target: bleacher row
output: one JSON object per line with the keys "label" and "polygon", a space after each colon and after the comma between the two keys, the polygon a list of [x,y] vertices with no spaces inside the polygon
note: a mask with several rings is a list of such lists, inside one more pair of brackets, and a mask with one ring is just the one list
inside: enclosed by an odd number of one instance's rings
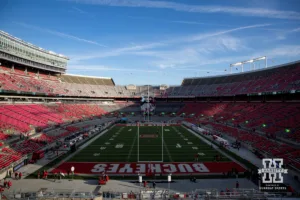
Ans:
{"label": "bleacher row", "polygon": [[[0,137],[1,142],[4,142],[12,137],[26,136],[36,128],[42,130],[49,127],[67,122],[89,119],[96,117],[99,117],[107,113],[98,104],[70,104],[56,103],[54,104],[0,104]],[[5,167],[19,159],[24,155],[37,151],[44,147],[46,143],[50,143],[62,137],[64,137],[78,130],[78,128],[73,126],[67,126],[62,134],[55,135],[51,135],[43,133],[38,137],[33,138],[10,145],[10,148],[2,148],[0,155],[0,169]]]}
{"label": "bleacher row", "polygon": [[[300,169],[300,150],[283,143],[276,140],[277,137],[281,137],[292,140],[291,141],[300,143],[300,131],[299,110],[300,108],[299,103],[265,103],[267,104],[255,103],[188,103],[177,113],[181,116],[184,112],[186,117],[193,116],[185,119],[188,121],[206,126],[225,134],[245,143],[262,152],[264,152],[270,155],[284,158],[286,162]],[[258,134],[260,133],[265,133],[265,135]]]}
{"label": "bleacher row", "polygon": [[187,103],[178,113],[180,116],[183,112],[187,116],[194,114],[193,116],[197,118],[206,118],[223,123],[229,123],[235,126],[240,126],[246,129],[250,130],[255,129],[265,133],[269,136],[277,137],[281,137],[295,141],[300,143],[300,121],[298,120],[300,117],[300,107],[299,103]]}
{"label": "bleacher row", "polygon": [[300,89],[300,64],[293,64],[287,66],[276,68],[268,68],[260,71],[250,72],[228,76],[213,77],[207,78],[188,78],[183,80],[182,86],[171,88],[169,88],[166,93],[170,96],[175,95],[208,96],[229,96],[241,94],[247,94],[265,92],[288,91]]}
{"label": "bleacher row", "polygon": [[[242,94],[283,91],[288,91],[300,89],[300,64],[288,66],[244,74],[216,77],[204,78],[184,79],[184,80],[181,86],[169,86],[166,90],[162,90],[158,87],[149,86],[149,92],[151,96],[161,97],[184,96],[226,96]],[[105,86],[105,78],[102,84],[96,82],[93,84],[87,84],[89,81],[76,81],[76,76],[69,79],[65,78],[69,75],[63,75],[61,78],[56,76],[31,73],[18,69],[12,69],[4,66],[0,66],[0,89],[18,91],[40,93],[44,93],[50,95],[79,96],[92,97],[132,97],[146,95],[148,91],[148,86],[136,86],[135,89],[130,89],[125,86],[115,86],[110,83]],[[85,80],[82,76],[79,78]]]}
{"label": "bleacher row", "polygon": [[262,152],[264,152],[273,157],[278,157],[283,158],[285,163],[295,166],[296,168],[300,168],[300,150],[292,147],[289,145],[273,140],[271,140],[258,134],[246,131],[220,124],[208,122],[208,123],[213,129],[226,134],[240,141],[242,141],[246,144],[247,144],[253,148],[257,149]]}

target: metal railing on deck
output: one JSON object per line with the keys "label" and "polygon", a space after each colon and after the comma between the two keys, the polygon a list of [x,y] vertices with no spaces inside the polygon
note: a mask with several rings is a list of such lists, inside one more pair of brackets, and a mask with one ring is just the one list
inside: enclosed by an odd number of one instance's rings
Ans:
{"label": "metal railing on deck", "polygon": [[56,200],[60,199],[69,200],[97,200],[128,199],[139,199],[137,200],[146,199],[178,199],[191,200],[189,199],[198,200],[211,200],[215,199],[230,200],[252,200],[259,199],[261,200],[271,198],[278,198],[285,199],[283,195],[277,194],[271,194],[265,193],[252,189],[235,189],[228,191],[221,192],[216,189],[197,189],[193,191],[184,193],[184,192],[179,193],[173,192],[166,190],[143,190],[139,192],[129,192],[127,193],[123,192],[111,191],[96,193],[86,191],[66,190],[56,190],[43,188],[37,191],[31,191],[27,192],[23,191],[16,191],[4,194],[5,198],[10,200]]}

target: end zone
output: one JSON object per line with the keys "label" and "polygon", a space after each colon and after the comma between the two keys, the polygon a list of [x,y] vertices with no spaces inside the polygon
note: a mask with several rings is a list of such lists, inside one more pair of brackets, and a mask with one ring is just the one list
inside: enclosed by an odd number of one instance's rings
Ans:
{"label": "end zone", "polygon": [[221,174],[226,173],[234,168],[239,172],[244,172],[246,171],[243,167],[238,164],[234,162],[203,162],[191,162],[157,163],[121,163],[113,162],[109,163],[99,162],[65,162],[52,171],[53,173],[57,172],[61,172],[66,173],[73,165],[75,168],[75,174],[88,174],[92,175],[100,174],[104,173],[112,175],[126,175],[147,174],[151,173],[158,174],[169,174],[171,173],[176,175],[205,174]]}

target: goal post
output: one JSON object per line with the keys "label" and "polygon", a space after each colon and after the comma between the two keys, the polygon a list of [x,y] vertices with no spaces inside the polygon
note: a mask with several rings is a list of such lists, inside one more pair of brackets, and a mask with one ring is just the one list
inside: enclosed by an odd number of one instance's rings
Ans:
{"label": "goal post", "polygon": [[137,162],[163,162],[164,158],[164,150],[163,152],[164,144],[164,132],[163,127],[164,129],[164,125],[162,122],[161,127],[161,134],[159,134],[161,137],[161,160],[150,160],[144,161],[146,160],[140,160],[140,148],[141,150],[140,143],[141,145],[140,140],[140,125],[141,124],[137,123],[137,137],[136,135],[137,139]]}

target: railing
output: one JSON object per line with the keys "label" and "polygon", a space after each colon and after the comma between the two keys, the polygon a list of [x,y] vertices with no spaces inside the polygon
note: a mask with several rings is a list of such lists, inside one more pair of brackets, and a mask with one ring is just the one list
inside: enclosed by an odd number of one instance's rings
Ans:
{"label": "railing", "polygon": [[269,197],[275,197],[279,198],[284,199],[282,194],[271,194],[265,193],[252,189],[234,189],[230,191],[219,191],[216,189],[197,189],[193,191],[189,192],[185,192],[177,193],[172,191],[164,190],[142,190],[138,192],[132,192],[104,191],[100,193],[99,191],[90,192],[86,191],[66,190],[41,189],[38,191],[16,191],[3,194],[8,199],[12,200],[16,199],[23,200],[27,199],[36,200],[50,200],[55,199],[74,200],[89,199],[98,200],[102,199],[106,200],[111,199],[139,199],[137,200],[146,199],[187,199],[185,200],[194,199],[192,200],[199,199],[221,199],[225,200],[226,199],[230,200],[237,199],[249,200],[256,199],[266,199]]}

